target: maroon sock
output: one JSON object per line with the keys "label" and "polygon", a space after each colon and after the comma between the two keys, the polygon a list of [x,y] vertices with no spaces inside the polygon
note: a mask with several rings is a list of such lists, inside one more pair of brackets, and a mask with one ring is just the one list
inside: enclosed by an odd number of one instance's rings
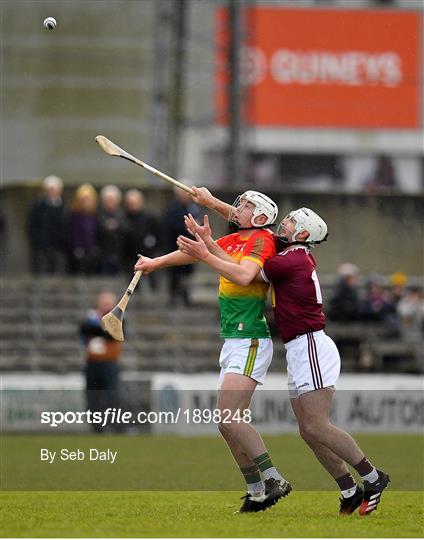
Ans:
{"label": "maroon sock", "polygon": [[374,468],[372,464],[370,463],[366,457],[364,457],[359,463],[354,466],[355,469],[362,478],[372,472]]}
{"label": "maroon sock", "polygon": [[336,479],[336,481],[341,491],[344,491],[352,488],[356,486],[356,483],[353,477],[350,473],[347,473],[342,476]]}

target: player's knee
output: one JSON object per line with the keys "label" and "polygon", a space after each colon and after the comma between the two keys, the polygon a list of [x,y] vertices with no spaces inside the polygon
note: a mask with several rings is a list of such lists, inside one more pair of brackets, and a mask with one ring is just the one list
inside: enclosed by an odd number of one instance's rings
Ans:
{"label": "player's knee", "polygon": [[299,426],[299,433],[302,439],[308,444],[313,443],[315,439],[312,430],[308,427],[301,425],[303,426]]}
{"label": "player's knee", "polygon": [[218,424],[218,428],[220,432],[224,437],[228,436],[233,437],[236,435],[238,426],[237,423],[229,422],[219,422]]}
{"label": "player's knee", "polygon": [[299,432],[302,438],[305,442],[309,442],[318,441],[320,438],[320,433],[321,427],[320,423],[314,420],[308,420],[303,422],[299,426]]}
{"label": "player's knee", "polygon": [[230,432],[228,428],[228,424],[221,422],[220,422],[217,424],[219,432],[225,437],[225,435],[229,434]]}

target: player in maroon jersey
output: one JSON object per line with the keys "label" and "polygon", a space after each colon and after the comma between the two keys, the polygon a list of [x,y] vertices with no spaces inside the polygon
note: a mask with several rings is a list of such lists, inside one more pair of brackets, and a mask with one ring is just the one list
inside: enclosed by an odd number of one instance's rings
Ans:
{"label": "player in maroon jersey", "polygon": [[[377,508],[381,494],[390,481],[389,476],[372,465],[350,435],[332,424],[329,417],[335,387],[340,371],[340,356],[334,341],[324,333],[325,317],[322,311],[322,295],[316,271],[316,262],[310,251],[311,247],[327,239],[327,225],[316,213],[305,207],[289,213],[281,222],[277,231],[277,238],[281,245],[282,251],[265,262],[256,279],[271,282],[273,286],[273,305],[275,321],[287,352],[288,378],[289,393],[301,436],[311,448],[320,462],[338,483],[342,493],[340,514],[351,514],[359,507],[360,515],[367,515]],[[202,239],[195,225],[191,223],[192,231],[196,233],[196,241],[183,237],[177,242],[182,251],[200,259],[228,279],[245,286],[250,279],[239,265],[222,260],[210,253]],[[364,489],[358,486],[349,471],[347,462],[359,473],[363,481]]]}

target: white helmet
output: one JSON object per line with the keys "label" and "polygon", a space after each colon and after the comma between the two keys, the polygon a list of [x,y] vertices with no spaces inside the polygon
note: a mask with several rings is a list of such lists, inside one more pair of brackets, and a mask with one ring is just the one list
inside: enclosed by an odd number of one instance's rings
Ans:
{"label": "white helmet", "polygon": [[[278,208],[274,201],[273,201],[267,196],[259,192],[251,190],[248,190],[236,198],[232,206],[229,217],[230,222],[238,225],[235,219],[235,210],[245,201],[252,203],[255,207],[250,224],[254,227],[263,227],[268,226],[274,223],[278,214]],[[266,215],[266,221],[261,224],[256,223],[256,219],[262,215]]]}
{"label": "white helmet", "polygon": [[284,230],[283,221],[287,219],[292,220],[295,224],[295,229],[292,237],[290,241],[291,244],[297,242],[297,235],[301,232],[306,230],[310,233],[304,243],[311,244],[318,244],[326,240],[328,234],[327,230],[327,226],[323,219],[320,216],[310,209],[304,207],[290,212],[280,223],[277,230],[277,236],[284,239],[283,228]]}

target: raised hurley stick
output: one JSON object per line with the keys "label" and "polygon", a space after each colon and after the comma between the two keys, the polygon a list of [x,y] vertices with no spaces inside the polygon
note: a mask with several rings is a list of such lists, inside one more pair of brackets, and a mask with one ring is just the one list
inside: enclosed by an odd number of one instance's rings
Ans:
{"label": "raised hurley stick", "polygon": [[162,172],[149,165],[137,158],[133,156],[102,135],[99,135],[94,138],[98,144],[105,153],[111,156],[115,156],[123,158],[140,166],[166,181],[183,190],[193,194],[192,189]]}
{"label": "raised hurley stick", "polygon": [[116,341],[124,341],[123,324],[124,314],[130,298],[134,291],[143,272],[141,271],[136,271],[126,291],[118,303],[110,312],[103,316],[101,321],[103,329],[109,333]]}

